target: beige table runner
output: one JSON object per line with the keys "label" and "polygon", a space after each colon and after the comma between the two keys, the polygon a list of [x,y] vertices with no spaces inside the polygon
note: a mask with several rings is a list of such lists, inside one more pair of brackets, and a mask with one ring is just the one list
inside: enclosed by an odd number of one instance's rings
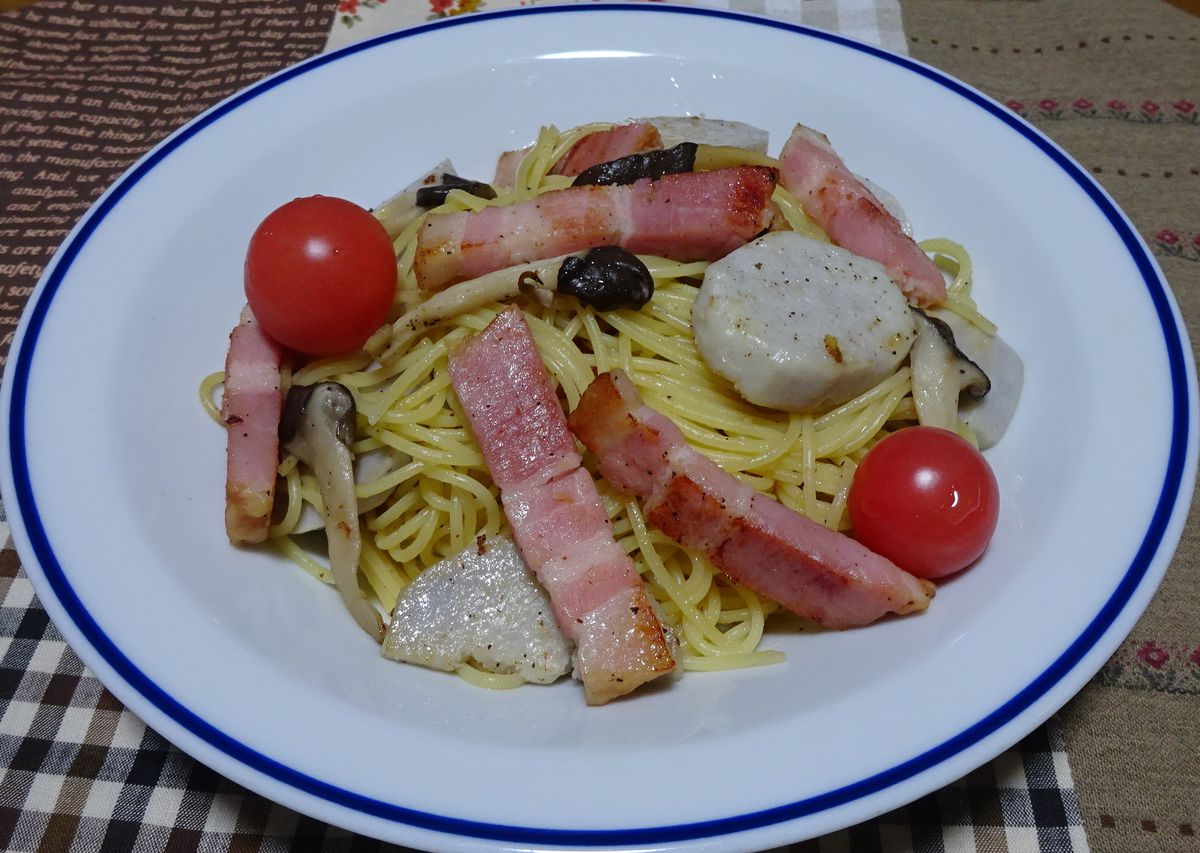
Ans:
{"label": "beige table runner", "polygon": [[[912,55],[976,85],[1020,113],[1066,149],[1105,187],[1125,210],[1163,268],[1181,308],[1195,351],[1200,329],[1200,18],[1162,3],[1109,0],[974,3],[906,0],[902,9]],[[1097,851],[1200,850],[1200,522],[1194,506],[1177,557],[1146,613],[1113,658],[1060,716],[1089,840]],[[1137,464],[1137,448],[1114,448],[1114,464]],[[1104,472],[1095,472],[1096,488],[1104,489]],[[1086,252],[1087,246],[1064,246],[1062,250]],[[1114,345],[1123,345],[1115,329]]]}

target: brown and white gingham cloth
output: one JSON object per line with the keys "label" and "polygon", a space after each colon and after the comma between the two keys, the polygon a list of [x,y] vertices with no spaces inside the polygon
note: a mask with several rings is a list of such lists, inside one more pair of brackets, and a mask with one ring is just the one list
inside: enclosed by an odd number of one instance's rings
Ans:
{"label": "brown and white gingham cloth", "polygon": [[[15,317],[53,250],[91,200],[143,152],[188,118],[235,90],[296,61],[384,26],[470,11],[485,4],[471,0],[343,0],[339,2],[228,0],[174,6],[187,14],[164,15],[158,3],[135,0],[120,5],[44,0],[32,7],[0,17],[0,187],[0,249],[21,245],[23,261],[3,270],[8,285],[0,317]],[[400,850],[314,821],[247,791],[184,755],[125,709],[85,667],[49,621],[9,542],[0,553],[0,847],[10,851],[326,851]],[[798,851],[1039,851],[1065,853],[1088,850],[1078,803],[1059,729],[1053,720],[1017,747],[947,788],[881,818],[792,848]],[[885,46],[905,48],[896,0],[731,0],[721,5],[834,28]],[[66,166],[66,178],[44,175],[38,157],[4,160],[18,134],[92,145],[97,155],[87,165]],[[103,49],[106,35],[123,23],[137,30],[153,19],[153,35],[119,49]],[[27,202],[43,188],[70,189],[69,201],[54,210]],[[232,58],[211,69],[190,62],[197,42]],[[45,108],[62,114],[47,122],[27,94],[62,94]],[[100,136],[96,116],[119,118],[119,133]],[[147,113],[145,106],[161,108],[167,87],[180,94],[166,103],[186,108]],[[56,150],[55,146],[24,146],[25,153]],[[1,519],[0,541],[8,542],[8,527]],[[490,1],[487,8],[518,4]],[[164,81],[160,91],[147,77]]]}
{"label": "brown and white gingham cloth", "polygon": [[[6,768],[0,778],[0,849],[11,851],[71,851],[75,853],[121,853],[125,851],[272,850],[377,851],[402,849],[336,829],[288,810],[240,787],[183,754],[126,710],[80,662],[39,606],[11,548],[0,552],[0,698],[0,763]],[[790,848],[798,853],[944,851],[1074,853],[1088,850],[1074,788],[1059,729],[1053,720],[1011,750],[946,788],[875,820]]]}

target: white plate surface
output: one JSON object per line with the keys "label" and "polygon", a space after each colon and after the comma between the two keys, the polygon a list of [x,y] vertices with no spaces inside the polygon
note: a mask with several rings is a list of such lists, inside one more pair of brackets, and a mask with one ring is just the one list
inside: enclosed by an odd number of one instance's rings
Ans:
{"label": "white plate surface", "polygon": [[[1071,159],[1002,107],[929,67],[827,34],[727,13],[654,7],[582,6],[468,17],[376,39],[292,68],[226,101],[164,142],[117,183],[71,235],[33,297],[5,375],[3,416],[10,446],[2,489],[15,540],[41,599],[75,650],[131,709],[184,750],[251,789],[323,820],[413,846],[452,850],[620,846],[758,850],[833,830],[887,811],[952,781],[1012,745],[1076,693],[1129,631],[1162,577],[1178,539],[1196,474],[1196,387],[1189,345],[1163,277],[1125,217]],[[334,194],[372,205],[447,155],[464,174],[488,178],[497,152],[530,142],[538,127],[659,114],[704,114],[768,127],[776,152],[797,120],[826,132],[850,166],[901,198],[920,237],[951,236],[974,253],[977,298],[1027,364],[1027,388],[1009,435],[988,454],[1002,487],[1001,525],[983,562],[943,587],[928,613],[839,634],[769,634],[763,646],[786,651],[787,664],[724,674],[700,674],[599,709],[585,707],[576,683],[504,692],[480,691],[453,677],[386,662],[347,617],[335,594],[269,554],[230,549],[222,527],[223,436],[197,406],[197,382],[222,364],[227,334],[242,304],[241,269],[247,237],[264,214],[295,195]]]}

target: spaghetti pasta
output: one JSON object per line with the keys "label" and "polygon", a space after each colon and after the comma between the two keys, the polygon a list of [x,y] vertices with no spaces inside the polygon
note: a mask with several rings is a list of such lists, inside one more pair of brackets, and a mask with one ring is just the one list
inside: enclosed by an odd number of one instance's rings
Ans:
{"label": "spaghetti pasta", "polygon": [[[847,496],[856,466],[869,447],[895,425],[916,420],[909,369],[905,366],[856,398],[818,415],[788,413],[754,406],[706,365],[691,334],[691,310],[706,263],[681,263],[658,257],[644,257],[656,285],[652,301],[642,309],[601,312],[560,294],[548,304],[528,294],[517,297],[550,376],[568,409],[573,408],[595,375],[619,367],[626,372],[647,404],[670,418],[694,447],[753,488],[831,528],[845,529]],[[350,389],[358,409],[357,452],[386,447],[402,453],[410,461],[356,488],[360,500],[386,494],[388,498],[364,516],[364,543],[360,571],[382,607],[388,610],[421,570],[462,551],[478,538],[507,532],[495,487],[449,380],[450,354],[503,310],[497,303],[441,320],[377,364],[366,352],[312,362],[295,370],[296,385],[333,380]],[[677,656],[684,670],[706,671],[779,662],[781,653],[760,649],[767,617],[779,606],[730,581],[707,562],[646,525],[637,503],[596,478],[618,543],[631,557],[679,646]],[[611,125],[589,125],[564,133],[545,127],[517,170],[515,187],[498,189],[497,198],[487,201],[454,189],[435,214],[509,204],[564,186],[564,178],[548,174],[555,161],[585,134]],[[290,457],[281,466],[281,510],[269,534],[278,549],[315,577],[329,584],[329,572],[292,540],[303,502],[320,505],[316,487]],[[948,306],[987,330],[970,295],[971,261],[964,248],[945,239],[920,244],[956,276]],[[394,239],[400,282],[396,311],[420,301],[413,269],[416,237],[425,213],[407,224]],[[772,198],[791,229],[827,240],[790,193],[780,187]],[[512,687],[520,680],[464,667],[459,674],[480,687]],[[200,393],[210,415],[221,420],[212,398],[220,373],[205,378]]]}
{"label": "spaghetti pasta", "polygon": [[[532,298],[520,301],[550,374],[571,408],[596,373],[618,365],[627,371],[647,401],[679,424],[690,442],[753,487],[833,528],[843,526],[845,497],[858,455],[890,419],[912,415],[904,403],[910,390],[905,368],[853,401],[819,418],[772,411],[750,405],[703,363],[689,332],[696,266],[648,258],[656,279],[656,296],[644,311],[599,312],[575,303],[547,307]],[[344,383],[354,394],[360,413],[360,436],[368,443],[391,446],[410,455],[414,461],[376,481],[359,485],[360,499],[389,490],[393,496],[367,518],[369,548],[363,572],[386,608],[419,569],[462,551],[480,534],[497,535],[506,529],[495,488],[448,381],[448,359],[456,344],[487,325],[501,307],[492,306],[442,322],[389,366],[320,375]],[[646,528],[635,502],[617,494],[601,479],[599,484],[619,543],[632,557],[679,642],[683,668],[701,670],[774,662],[779,656],[757,652],[765,619],[777,606],[728,581],[705,560]],[[293,515],[294,489],[288,488],[285,518]]]}

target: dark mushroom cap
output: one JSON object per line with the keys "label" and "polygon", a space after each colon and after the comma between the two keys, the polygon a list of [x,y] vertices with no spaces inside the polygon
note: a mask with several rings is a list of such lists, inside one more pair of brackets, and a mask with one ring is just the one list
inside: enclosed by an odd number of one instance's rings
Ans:
{"label": "dark mushroom cap", "polygon": [[922,320],[928,323],[937,333],[945,347],[945,357],[955,363],[961,378],[961,386],[972,398],[981,399],[991,390],[991,381],[979,365],[965,354],[958,346],[951,326],[942,319],[930,315],[915,306],[910,306],[910,310]]}
{"label": "dark mushroom cap", "polygon": [[625,185],[646,177],[655,180],[665,175],[693,171],[697,152],[697,144],[689,142],[684,142],[672,148],[634,154],[590,167],[579,174],[573,182],[572,186],[595,185]]}
{"label": "dark mushroom cap", "polygon": [[616,246],[593,248],[582,257],[569,257],[564,260],[558,273],[557,292],[576,296],[583,303],[604,311],[626,308],[640,309],[653,297],[654,280],[646,266],[633,253]]}
{"label": "dark mushroom cap", "polygon": [[312,385],[290,387],[281,417],[279,432],[281,444],[287,445],[301,433],[303,420],[306,415],[314,415],[319,419],[331,424],[335,436],[342,444],[349,445],[353,440],[355,431],[356,409],[352,394],[344,385],[334,382],[323,382]]}
{"label": "dark mushroom cap", "polygon": [[422,187],[416,191],[416,205],[427,209],[439,206],[445,202],[450,191],[454,189],[459,189],[477,197],[487,199],[495,199],[497,195],[495,190],[488,184],[463,178],[447,172],[442,177],[438,184]]}

